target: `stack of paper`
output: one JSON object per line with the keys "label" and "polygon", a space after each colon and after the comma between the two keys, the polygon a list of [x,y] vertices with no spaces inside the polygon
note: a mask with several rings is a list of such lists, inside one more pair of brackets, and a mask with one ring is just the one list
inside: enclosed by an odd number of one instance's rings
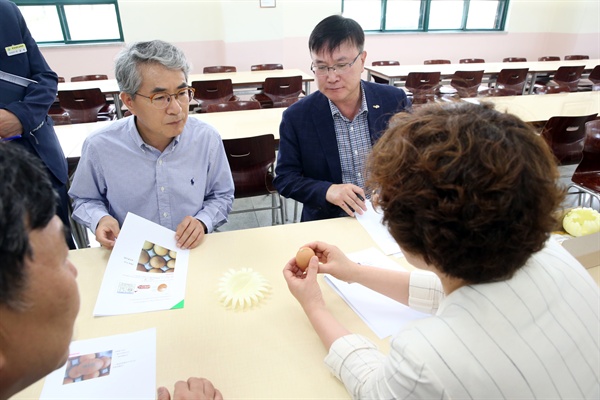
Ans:
{"label": "stack of paper", "polygon": [[[409,322],[430,316],[429,315],[415,311],[404,305],[357,283],[347,283],[337,279],[330,275],[325,275],[325,279],[380,339],[394,335]],[[380,251],[374,248],[369,249],[347,255],[350,259],[360,264],[395,270],[404,270],[400,265],[389,259]]]}

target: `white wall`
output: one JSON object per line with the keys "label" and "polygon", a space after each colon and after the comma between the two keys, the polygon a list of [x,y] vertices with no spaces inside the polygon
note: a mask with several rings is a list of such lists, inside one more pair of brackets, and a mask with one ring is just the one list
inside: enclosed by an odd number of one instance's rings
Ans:
{"label": "white wall", "polygon": [[[249,70],[250,65],[260,63],[283,63],[285,67],[309,70],[310,60],[307,47],[308,36],[315,25],[324,17],[341,11],[341,0],[276,0],[276,8],[260,8],[258,0],[120,0],[119,4],[125,38],[128,42],[141,40],[160,39],[173,42],[185,51],[193,66],[192,72],[198,73],[207,65],[235,65],[240,70]],[[365,48],[368,54],[367,63],[377,59],[397,59],[403,64],[420,64],[426,58],[448,58],[455,62],[461,58],[476,57],[496,62],[507,56],[519,56],[534,60],[543,55],[589,54],[591,58],[600,58],[600,0],[511,0],[506,32],[487,33],[368,34]],[[113,60],[121,45],[105,45],[48,47],[42,50],[48,61],[58,74],[65,77],[91,73],[103,73],[113,77]]]}

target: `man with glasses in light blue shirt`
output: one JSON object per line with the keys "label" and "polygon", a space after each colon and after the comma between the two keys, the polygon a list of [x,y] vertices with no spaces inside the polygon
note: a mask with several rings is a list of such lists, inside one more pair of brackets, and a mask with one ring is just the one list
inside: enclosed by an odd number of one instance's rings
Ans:
{"label": "man with glasses in light blue shirt", "polygon": [[234,199],[234,184],[220,135],[213,127],[194,118],[188,118],[189,105],[194,90],[187,85],[189,66],[182,51],[169,43],[156,40],[131,44],[121,51],[116,61],[115,74],[121,91],[120,98],[133,115],[115,122],[89,136],[84,143],[81,156],[69,194],[73,200],[73,218],[95,232],[96,239],[100,244],[109,248],[113,247],[127,213],[131,212],[175,231],[178,246],[183,249],[198,247],[204,235],[226,222]]}
{"label": "man with glasses in light blue shirt", "polygon": [[312,62],[311,69],[315,75],[319,91],[315,92],[292,105],[284,112],[280,128],[280,143],[274,184],[281,195],[303,203],[302,221],[306,221],[361,214],[366,210],[365,175],[365,161],[373,146],[387,127],[388,120],[392,115],[409,107],[410,103],[402,89],[361,80],[367,54],[364,50],[364,33],[360,25],[354,20],[337,15],[324,18],[315,28],[308,39]]}

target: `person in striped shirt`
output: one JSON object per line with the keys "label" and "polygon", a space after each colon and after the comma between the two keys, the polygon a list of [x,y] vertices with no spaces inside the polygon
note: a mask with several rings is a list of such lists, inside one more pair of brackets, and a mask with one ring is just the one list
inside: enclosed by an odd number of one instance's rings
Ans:
{"label": "person in striped shirt", "polygon": [[[335,246],[317,241],[308,244],[316,253],[303,273],[292,258],[282,271],[292,294],[296,297],[328,352],[325,363],[355,399],[600,399],[600,290],[585,268],[549,236],[557,224],[555,213],[564,195],[557,185],[558,172],[550,150],[530,126],[513,115],[498,112],[489,105],[455,104],[423,106],[412,114],[398,113],[374,148],[369,161],[369,187],[378,189],[375,204],[383,213],[383,221],[415,269],[412,273],[380,269],[353,263]],[[328,273],[343,281],[359,283],[419,310],[431,313],[431,317],[412,322],[392,338],[389,355],[381,353],[368,339],[348,332],[326,308],[316,278],[318,273]]]}

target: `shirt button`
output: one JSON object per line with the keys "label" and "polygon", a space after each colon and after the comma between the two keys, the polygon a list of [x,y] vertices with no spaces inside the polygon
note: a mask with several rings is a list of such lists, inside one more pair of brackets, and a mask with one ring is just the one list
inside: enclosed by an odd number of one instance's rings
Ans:
{"label": "shirt button", "polygon": [[350,132],[353,132],[354,128],[352,127],[350,127]]}
{"label": "shirt button", "polygon": [[168,215],[168,213],[164,212],[163,215],[163,217],[167,217]]}
{"label": "shirt button", "polygon": [[361,173],[358,173],[357,176],[360,177],[361,177]]}
{"label": "shirt button", "polygon": [[358,155],[358,151],[356,149],[354,152],[355,155]]}
{"label": "shirt button", "polygon": [[159,160],[159,165],[162,165],[163,163],[163,161],[161,160]]}
{"label": "shirt button", "polygon": [[166,188],[162,187],[160,188],[161,192],[164,192],[165,189]]}

